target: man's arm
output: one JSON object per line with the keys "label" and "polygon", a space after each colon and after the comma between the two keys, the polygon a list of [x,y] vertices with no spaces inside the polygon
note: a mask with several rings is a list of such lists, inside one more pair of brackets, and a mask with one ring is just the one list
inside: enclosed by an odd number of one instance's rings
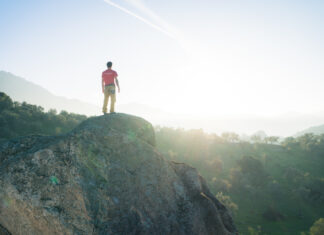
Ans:
{"label": "man's arm", "polygon": [[120,94],[120,89],[119,82],[117,78],[118,77],[115,77],[117,88],[118,86],[118,91]]}
{"label": "man's arm", "polygon": [[101,81],[102,87],[102,91],[104,94],[104,81],[102,77],[102,83]]}

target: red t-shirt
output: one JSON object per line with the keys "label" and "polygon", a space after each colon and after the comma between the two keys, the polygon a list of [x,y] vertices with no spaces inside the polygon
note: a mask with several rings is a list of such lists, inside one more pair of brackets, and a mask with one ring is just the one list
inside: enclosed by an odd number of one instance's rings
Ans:
{"label": "red t-shirt", "polygon": [[114,79],[118,76],[117,72],[111,69],[109,69],[105,70],[102,74],[102,80],[104,84],[105,85],[114,84]]}

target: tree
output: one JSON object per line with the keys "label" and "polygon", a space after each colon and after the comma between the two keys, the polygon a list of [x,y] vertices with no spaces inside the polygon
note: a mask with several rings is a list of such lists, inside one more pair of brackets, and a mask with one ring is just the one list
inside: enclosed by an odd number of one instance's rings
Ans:
{"label": "tree", "polygon": [[224,179],[219,179],[215,177],[212,180],[212,184],[216,191],[221,192],[229,193],[230,190],[232,186],[228,180]]}
{"label": "tree", "polygon": [[262,142],[262,140],[261,136],[257,135],[253,135],[252,134],[251,139],[254,143],[258,143]]}
{"label": "tree", "polygon": [[55,109],[49,109],[48,112],[48,114],[53,115],[57,115],[57,110]]}
{"label": "tree", "polygon": [[294,137],[288,137],[284,139],[281,143],[281,145],[289,150],[298,146],[298,143]]}
{"label": "tree", "polygon": [[264,131],[260,130],[256,132],[251,136],[250,140],[251,139],[254,143],[262,143],[267,136],[267,135]]}
{"label": "tree", "polygon": [[316,136],[312,133],[307,133],[297,138],[297,141],[302,149],[308,151],[312,151],[317,144],[318,140],[317,141],[317,136]]}
{"label": "tree", "polygon": [[216,157],[215,158],[209,161],[208,166],[209,166],[208,169],[210,169],[210,170],[215,172],[216,173],[221,173],[223,169],[223,162],[220,158]]}
{"label": "tree", "polygon": [[222,138],[229,142],[238,142],[239,140],[239,135],[233,132],[225,132],[221,134]]}
{"label": "tree", "polygon": [[244,178],[245,178],[250,182],[252,186],[257,187],[262,186],[266,183],[267,179],[267,175],[261,162],[261,161],[253,157],[249,156],[243,156],[243,158],[237,161],[238,164],[241,172],[242,172]]}
{"label": "tree", "polygon": [[43,108],[41,106],[33,105],[29,104],[25,102],[21,103],[12,101],[11,98],[4,93],[0,92],[0,141],[24,135],[38,134],[49,135],[61,134],[69,131],[72,129],[82,121],[86,120],[86,116],[70,113],[63,111],[58,115],[55,110],[51,110],[45,113]]}
{"label": "tree", "polygon": [[0,92],[0,112],[6,109],[9,109],[13,107],[13,103],[10,97],[5,94],[6,93]]}
{"label": "tree", "polygon": [[222,192],[220,192],[216,194],[216,198],[224,205],[225,205],[226,208],[229,209],[229,210],[233,215],[238,209],[237,203],[236,205],[231,199],[230,196],[222,194],[224,193]]}
{"label": "tree", "polygon": [[250,235],[261,235],[261,226],[258,226],[257,229],[253,229],[255,228],[249,226],[248,228],[249,234]]}
{"label": "tree", "polygon": [[265,137],[264,139],[265,143],[268,143],[273,144],[278,142],[279,138],[278,136],[268,136],[270,137]]}
{"label": "tree", "polygon": [[324,218],[321,218],[317,220],[310,229],[310,235],[323,235],[324,233]]}

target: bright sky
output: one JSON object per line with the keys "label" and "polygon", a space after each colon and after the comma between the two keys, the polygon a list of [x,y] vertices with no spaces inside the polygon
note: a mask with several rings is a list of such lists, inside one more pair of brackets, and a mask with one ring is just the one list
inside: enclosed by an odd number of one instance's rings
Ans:
{"label": "bright sky", "polygon": [[310,113],[323,111],[324,89],[324,0],[272,0],[176,0],[172,1],[142,0],[59,0],[52,1],[34,0],[0,0],[0,69],[14,73],[46,88],[55,94],[71,98],[75,98],[102,106],[102,97],[100,85],[101,75],[107,61],[113,61],[113,67],[119,74],[121,92],[118,98],[119,103],[142,103],[169,112],[203,117],[214,116],[256,115],[273,116],[291,112]]}

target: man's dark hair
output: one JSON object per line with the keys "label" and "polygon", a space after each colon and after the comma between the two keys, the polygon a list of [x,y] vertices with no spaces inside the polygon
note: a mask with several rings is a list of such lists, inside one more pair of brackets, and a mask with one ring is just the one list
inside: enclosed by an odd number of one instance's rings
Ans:
{"label": "man's dark hair", "polygon": [[107,67],[110,68],[112,67],[112,62],[109,61],[107,64]]}

